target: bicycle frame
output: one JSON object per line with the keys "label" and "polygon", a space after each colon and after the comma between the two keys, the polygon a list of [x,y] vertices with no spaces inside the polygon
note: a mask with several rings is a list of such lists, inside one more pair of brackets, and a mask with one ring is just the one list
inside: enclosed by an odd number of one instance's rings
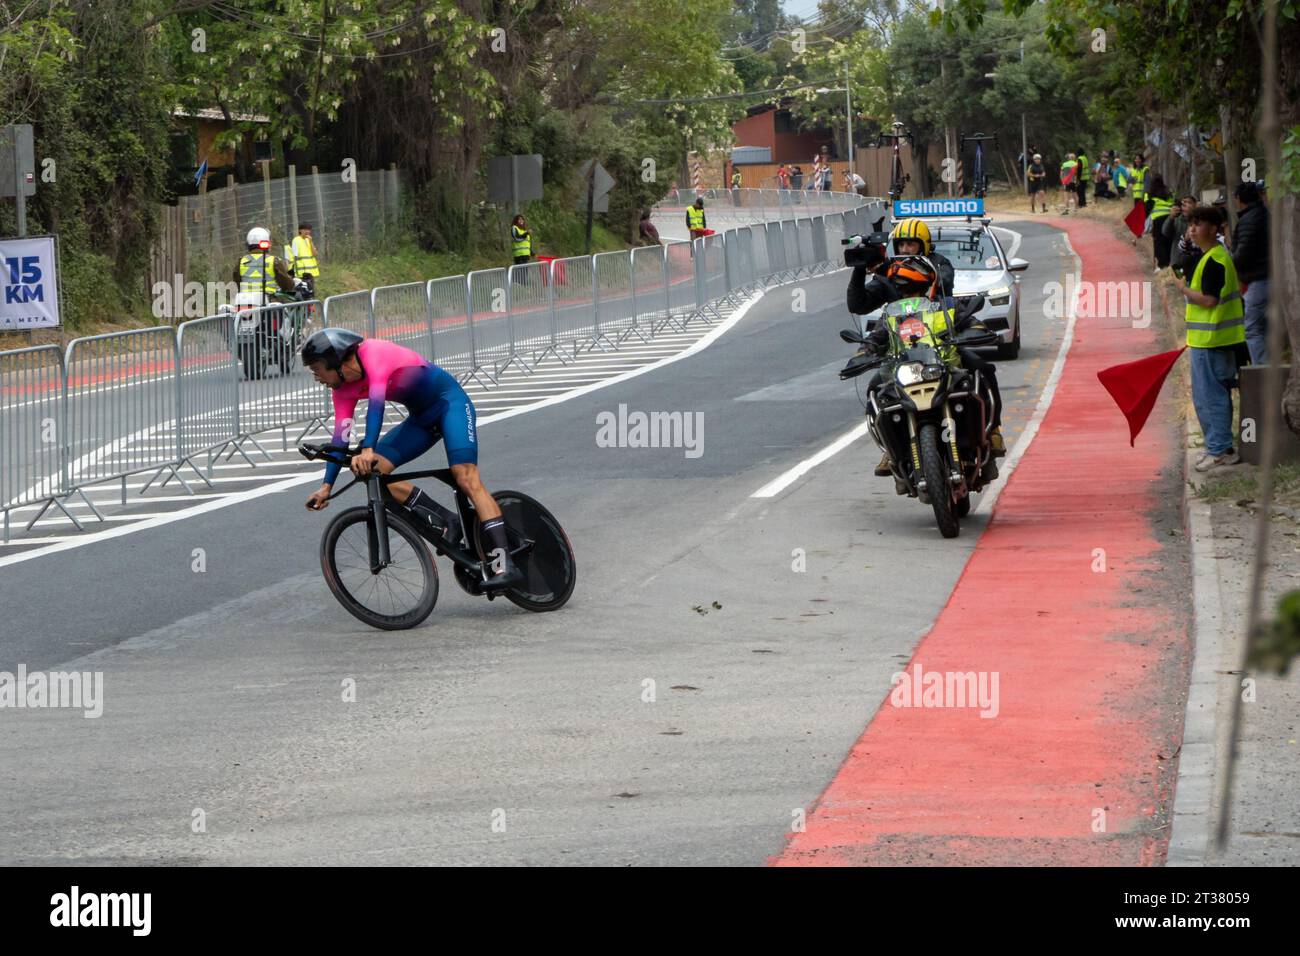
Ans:
{"label": "bicycle frame", "polygon": [[[368,552],[371,574],[377,574],[391,563],[387,515],[388,503],[402,507],[384,490],[392,483],[428,477],[435,478],[453,489],[456,506],[467,545],[470,541],[472,522],[477,520],[472,502],[459,488],[449,467],[425,471],[383,474],[376,471],[365,477],[368,515],[367,526]],[[449,559],[458,567],[482,580],[485,563],[473,552],[442,540],[435,540],[421,533],[433,545],[436,553]],[[308,458],[331,461],[347,467],[348,463],[344,450],[336,446],[319,446],[304,444],[299,449]],[[521,536],[522,544],[509,552],[512,559],[528,553],[534,542]],[[355,477],[350,482],[331,494],[328,500],[337,498],[363,479]]]}

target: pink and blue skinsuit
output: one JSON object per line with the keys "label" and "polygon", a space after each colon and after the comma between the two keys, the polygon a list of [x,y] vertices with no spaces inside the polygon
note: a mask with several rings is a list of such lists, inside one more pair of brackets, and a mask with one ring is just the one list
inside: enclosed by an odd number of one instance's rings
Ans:
{"label": "pink and blue skinsuit", "polygon": [[[357,382],[346,382],[333,391],[334,425],[333,443],[346,444],[358,401],[365,397],[368,401],[363,448],[371,448],[398,467],[418,457],[440,440],[444,441],[449,464],[477,464],[475,410],[468,396],[450,373],[426,361],[417,352],[384,340],[366,338],[356,351],[365,376]],[[381,437],[385,401],[394,401],[407,407],[409,416]],[[327,463],[324,482],[333,485],[341,466]]]}

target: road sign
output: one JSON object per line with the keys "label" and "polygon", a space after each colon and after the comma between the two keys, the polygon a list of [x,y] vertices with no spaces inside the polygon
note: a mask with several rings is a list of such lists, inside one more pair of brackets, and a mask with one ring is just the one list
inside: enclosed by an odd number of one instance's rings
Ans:
{"label": "road sign", "polygon": [[512,215],[518,212],[519,207],[523,202],[543,199],[543,157],[539,154],[490,157],[488,167],[488,197],[490,202],[509,203]]}
{"label": "road sign", "polygon": [[36,193],[33,136],[33,127],[29,124],[0,126],[0,197],[15,197],[17,185],[21,184],[24,196],[32,196]]}
{"label": "road sign", "polygon": [[596,160],[588,160],[580,166],[578,172],[579,196],[576,206],[577,211],[586,212],[588,208],[588,180],[592,173],[592,167],[594,162],[594,179],[591,183],[591,211],[596,212],[608,212],[608,194],[616,182]]}
{"label": "road sign", "polygon": [[51,236],[0,240],[0,328],[8,331],[60,326],[59,291],[55,238]]}

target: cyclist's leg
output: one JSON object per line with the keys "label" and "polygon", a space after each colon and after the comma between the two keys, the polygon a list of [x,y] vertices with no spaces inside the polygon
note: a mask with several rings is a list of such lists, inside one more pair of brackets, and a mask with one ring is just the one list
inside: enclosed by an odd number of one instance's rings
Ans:
{"label": "cyclist's leg", "polygon": [[[397,425],[384,435],[375,446],[374,450],[379,459],[377,467],[381,474],[389,474],[397,468],[418,457],[436,442],[437,436],[432,434],[416,420],[409,418]],[[405,502],[415,489],[415,484],[404,481],[387,484],[387,491],[398,502]]]}
{"label": "cyclist's leg", "polygon": [[453,377],[443,371],[447,379],[442,394],[448,406],[439,423],[449,464],[458,487],[473,503],[480,526],[485,551],[490,563],[484,587],[490,589],[508,586],[523,578],[510,556],[506,525],[498,504],[483,484],[477,465],[477,437],[475,411],[470,399]]}

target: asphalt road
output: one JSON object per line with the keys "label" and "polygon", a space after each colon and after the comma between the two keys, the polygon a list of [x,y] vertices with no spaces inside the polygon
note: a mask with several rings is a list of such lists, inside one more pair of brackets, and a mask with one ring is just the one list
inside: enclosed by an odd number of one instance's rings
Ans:
{"label": "asphalt road", "polygon": [[[0,626],[0,668],[103,671],[104,711],[96,720],[70,710],[1,710],[0,863],[759,864],[779,850],[794,813],[814,800],[883,698],[890,681],[944,603],[986,518],[974,514],[956,541],[941,540],[928,508],[894,495],[891,480],[871,477],[878,452],[867,438],[828,460],[773,499],[752,499],[751,493],[861,422],[854,386],[835,376],[850,352],[835,333],[847,325],[842,272],[805,282],[807,313],[793,312],[795,285],[771,290],[738,324],[700,354],[558,404],[482,427],[481,465],[488,487],[524,490],[545,502],[566,526],[578,555],[579,583],[571,603],[557,614],[536,615],[462,594],[444,564],[440,604],[424,627],[403,633],[372,632],[339,609],[320,577],[317,548],[326,519],[302,508],[307,485],[145,531],[0,568],[6,602]],[[1059,234],[1043,225],[1011,222],[1023,235],[1022,358],[1001,364],[1009,443],[1027,421],[1057,352],[1063,320],[1041,315],[1045,281],[1062,281],[1071,263]],[[702,415],[703,452],[597,447],[597,414],[631,409]],[[420,464],[434,468],[444,461],[437,449]]]}

